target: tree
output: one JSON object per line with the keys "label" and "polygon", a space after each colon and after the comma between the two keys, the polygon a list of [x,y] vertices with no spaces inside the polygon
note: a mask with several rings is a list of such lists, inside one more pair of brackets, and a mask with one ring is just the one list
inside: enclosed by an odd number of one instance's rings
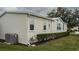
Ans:
{"label": "tree", "polygon": [[78,16],[78,11],[76,9],[75,12],[72,12],[72,10],[68,10],[67,8],[62,7],[58,7],[56,12],[52,10],[49,14],[48,12],[48,17],[52,17],[50,18],[57,17],[61,17],[62,20],[67,23],[68,30],[69,30],[75,26],[77,25],[77,20],[76,19],[79,15]]}

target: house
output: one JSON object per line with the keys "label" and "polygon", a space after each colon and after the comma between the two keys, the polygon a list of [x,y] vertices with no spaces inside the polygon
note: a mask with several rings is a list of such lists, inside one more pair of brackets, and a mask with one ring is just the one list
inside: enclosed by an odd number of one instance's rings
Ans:
{"label": "house", "polygon": [[[37,39],[35,38],[37,34],[44,33],[51,33],[66,32],[67,30],[67,24],[63,22],[61,18],[57,17],[59,18],[48,18],[37,15],[31,14],[31,13],[17,12],[4,12],[0,17],[0,39],[5,39],[5,34],[8,33],[14,33],[18,34],[18,42],[23,44],[27,44],[25,45],[32,43],[30,42],[34,43],[33,42],[37,42]],[[34,38],[34,40],[32,41],[31,42],[31,38]]]}
{"label": "house", "polygon": [[73,31],[78,31],[79,29],[79,27],[77,26],[70,29]]}

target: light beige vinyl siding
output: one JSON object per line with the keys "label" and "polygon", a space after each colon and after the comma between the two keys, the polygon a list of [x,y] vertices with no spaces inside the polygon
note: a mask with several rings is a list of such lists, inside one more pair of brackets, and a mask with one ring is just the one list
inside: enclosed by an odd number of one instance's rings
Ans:
{"label": "light beige vinyl siding", "polygon": [[26,45],[27,41],[26,43],[27,39],[27,26],[26,19],[27,15],[23,14],[12,14],[6,13],[5,15],[0,18],[0,35],[1,33],[0,37],[1,39],[5,39],[5,33],[17,33],[19,37],[19,43],[25,43]]}

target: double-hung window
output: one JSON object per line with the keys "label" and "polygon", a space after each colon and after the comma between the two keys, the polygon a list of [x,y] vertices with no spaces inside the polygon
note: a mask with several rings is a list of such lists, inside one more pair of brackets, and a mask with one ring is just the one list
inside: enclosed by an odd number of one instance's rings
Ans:
{"label": "double-hung window", "polygon": [[34,24],[30,24],[30,30],[34,30]]}
{"label": "double-hung window", "polygon": [[46,30],[46,25],[44,25],[43,28],[43,30]]}
{"label": "double-hung window", "polygon": [[59,22],[57,25],[57,30],[61,30],[61,24]]}
{"label": "double-hung window", "polygon": [[30,16],[29,23],[29,30],[34,30],[34,26],[35,28],[34,23],[34,18]]}

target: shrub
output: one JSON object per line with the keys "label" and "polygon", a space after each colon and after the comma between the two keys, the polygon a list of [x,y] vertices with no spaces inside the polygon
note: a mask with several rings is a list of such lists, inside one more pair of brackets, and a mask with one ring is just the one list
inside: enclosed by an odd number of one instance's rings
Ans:
{"label": "shrub", "polygon": [[38,42],[49,40],[55,39],[58,38],[69,35],[69,32],[63,32],[59,33],[50,33],[38,34],[37,36]]}
{"label": "shrub", "polygon": [[1,41],[2,43],[6,41],[2,39],[0,39],[0,43]]}

